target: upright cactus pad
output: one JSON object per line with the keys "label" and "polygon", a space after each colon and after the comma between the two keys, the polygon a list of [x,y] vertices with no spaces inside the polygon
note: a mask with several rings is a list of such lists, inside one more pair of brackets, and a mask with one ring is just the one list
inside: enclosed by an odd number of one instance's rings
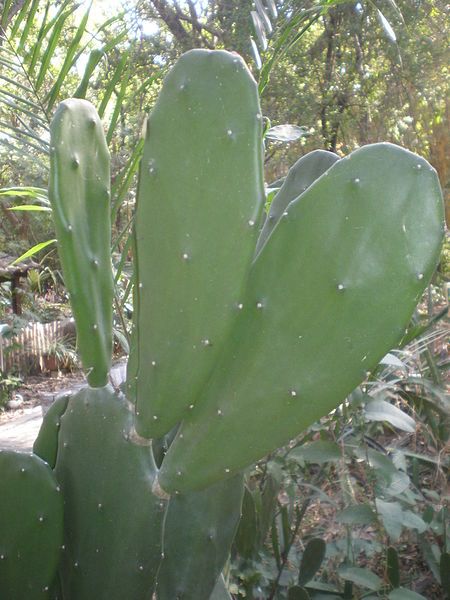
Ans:
{"label": "upright cactus pad", "polygon": [[53,119],[51,127],[51,165],[49,191],[64,277],[76,322],[78,347],[89,383],[94,387],[100,387],[106,384],[112,356],[112,313],[113,285],[110,251],[111,226],[110,221],[110,191],[109,156],[101,122],[94,108],[89,102],[79,99],[70,99],[60,104]]}
{"label": "upright cactus pad", "polygon": [[231,596],[227,589],[225,581],[223,577],[224,576],[220,576],[214,589],[211,595],[210,600],[232,600]]}
{"label": "upright cactus pad", "polygon": [[0,498],[0,598],[7,600],[50,600],[52,585],[55,579],[63,541],[63,503],[61,493],[51,470],[47,464],[36,456],[10,451],[0,450],[0,476],[2,483]]}
{"label": "upright cactus pad", "polygon": [[151,598],[155,575],[160,561],[162,520],[165,508],[165,502],[151,494],[155,468],[150,447],[133,442],[133,417],[124,398],[118,395],[109,386],[102,388],[86,388],[71,397],[61,422],[57,462],[55,472],[62,489],[65,506],[65,549],[61,568],[62,590],[65,598],[80,600],[146,600]]}
{"label": "upright cactus pad", "polygon": [[61,418],[67,407],[70,396],[70,394],[63,393],[56,399],[44,416],[38,435],[33,445],[33,452],[43,460],[53,469],[56,464],[59,431]]}
{"label": "upright cactus pad", "polygon": [[289,204],[308,189],[308,188],[339,159],[338,155],[324,150],[317,150],[307,154],[299,159],[290,169],[279,190],[272,201],[268,215],[260,234],[257,242],[255,254],[258,254],[267,239],[287,209]]}
{"label": "upright cactus pad", "polygon": [[137,431],[145,437],[160,438],[188,413],[196,410],[198,396],[218,357],[231,326],[241,308],[243,285],[254,250],[264,198],[262,166],[262,128],[257,86],[240,56],[223,51],[193,50],[182,56],[167,76],[155,107],[148,120],[145,146],[140,175],[136,217],[136,264],[138,279],[134,350],[139,358],[131,357],[128,385],[137,391]]}
{"label": "upright cactus pad", "polygon": [[184,600],[209,600],[227,559],[240,517],[243,492],[243,476],[239,474],[228,480],[218,483],[202,491],[185,494],[174,495],[170,499],[164,524],[163,557],[158,575],[158,600],[173,600],[177,598]]}
{"label": "upright cactus pad", "polygon": [[191,413],[185,420],[163,463],[160,474],[160,485],[169,492],[200,488],[232,474],[288,441],[339,404],[392,347],[399,341],[415,307],[437,264],[443,230],[442,198],[436,173],[428,163],[412,153],[390,144],[375,144],[356,151],[346,159],[338,161],[297,200],[289,205],[288,214],[281,219],[254,263],[249,277],[243,308],[229,344],[204,392],[201,411]]}

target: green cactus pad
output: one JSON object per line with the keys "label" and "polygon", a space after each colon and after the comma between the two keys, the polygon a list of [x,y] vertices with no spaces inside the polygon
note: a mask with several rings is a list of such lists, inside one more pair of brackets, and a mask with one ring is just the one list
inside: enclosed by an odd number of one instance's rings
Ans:
{"label": "green cactus pad", "polygon": [[255,500],[254,494],[246,485],[245,488],[242,505],[242,514],[234,541],[234,547],[237,552],[242,558],[247,559],[255,558],[259,550],[258,543],[258,515],[257,504]]}
{"label": "green cactus pad", "polygon": [[112,357],[112,315],[113,283],[110,252],[110,192],[109,155],[101,122],[94,108],[89,102],[79,99],[71,99],[60,103],[51,125],[51,161],[49,191],[65,283],[69,293],[77,330],[77,342],[83,365],[86,370],[89,383],[95,388],[106,385]]}
{"label": "green cactus pad", "polygon": [[320,150],[315,150],[300,158],[290,169],[279,190],[271,203],[268,215],[260,234],[257,242],[255,254],[258,254],[264,244],[278,222],[282,217],[289,204],[304,192],[330,167],[339,160],[339,156],[331,152]]}
{"label": "green cactus pad", "polygon": [[228,590],[224,579],[222,575],[221,575],[218,580],[216,585],[211,595],[210,600],[233,600]]}
{"label": "green cactus pad", "polygon": [[62,496],[52,471],[46,463],[36,456],[12,451],[0,450],[0,478],[2,482],[0,497],[0,598],[7,600],[50,600],[51,588],[56,575],[63,539],[63,503]]}
{"label": "green cactus pad", "polygon": [[70,394],[64,393],[58,396],[44,416],[38,435],[33,446],[33,452],[43,460],[53,469],[56,463],[58,443],[58,438],[61,418],[67,407],[70,396]]}
{"label": "green cactus pad", "polygon": [[136,339],[133,351],[138,353],[138,360],[131,356],[128,386],[137,396],[137,431],[144,437],[159,438],[169,431],[184,415],[194,409],[199,393],[215,363],[232,324],[240,310],[244,281],[253,255],[264,198],[262,166],[262,128],[257,86],[240,56],[223,51],[193,50],[182,56],[167,76],[155,107],[148,120],[144,153],[141,165],[136,217],[136,234],[138,285],[135,312]]}
{"label": "green cactus pad", "polygon": [[412,153],[390,144],[375,144],[358,150],[336,163],[296,201],[290,204],[288,214],[282,218],[253,264],[242,311],[229,344],[203,395],[201,411],[195,411],[185,420],[162,465],[159,483],[168,492],[201,488],[238,471],[285,443],[337,406],[400,339],[415,307],[437,264],[443,233],[443,205],[437,174],[427,162]]}
{"label": "green cactus pad", "polygon": [[243,492],[243,476],[239,474],[228,480],[219,483],[199,492],[175,495],[170,498],[164,525],[163,558],[158,575],[157,600],[173,600],[177,598],[185,600],[209,600],[221,572],[227,559],[240,517]]}
{"label": "green cactus pad", "polygon": [[114,393],[111,386],[101,388],[84,388],[71,397],[66,411],[61,420],[57,461],[55,472],[62,489],[65,505],[65,547],[61,570],[63,597],[79,600],[117,600],[150,598],[161,553],[161,531],[165,502],[152,495],[152,486],[156,470],[149,445],[140,445],[133,432],[133,417],[124,398]]}

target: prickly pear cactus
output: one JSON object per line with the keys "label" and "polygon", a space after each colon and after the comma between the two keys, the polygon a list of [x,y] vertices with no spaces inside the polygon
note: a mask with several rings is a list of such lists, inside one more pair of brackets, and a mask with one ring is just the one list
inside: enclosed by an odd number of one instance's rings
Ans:
{"label": "prickly pear cactus", "polygon": [[200,392],[219,355],[232,323],[240,311],[243,284],[255,247],[264,199],[262,163],[262,128],[257,86],[242,59],[237,55],[222,51],[193,50],[182,56],[166,78],[158,100],[148,120],[144,154],[141,165],[136,214],[136,262],[138,283],[135,312],[135,358],[130,362],[133,366],[128,378],[129,388],[135,388],[137,411],[137,429],[140,436],[158,438],[163,436],[188,413],[196,410]]}
{"label": "prickly pear cactus", "polygon": [[61,570],[63,596],[69,600],[121,600],[125,598],[140,600],[150,598],[161,553],[161,533],[165,502],[151,493],[156,469],[149,444],[143,445],[134,438],[133,416],[124,398],[108,386],[103,388],[86,388],[71,397],[67,408],[61,419],[58,452],[55,474],[60,483],[65,505],[64,534],[64,551]]}
{"label": "prickly pear cactus", "polygon": [[321,150],[317,150],[307,154],[299,159],[291,168],[281,186],[270,205],[270,208],[260,234],[257,241],[255,254],[258,254],[267,239],[287,209],[289,204],[304,192],[339,159],[339,156],[331,152]]}
{"label": "prickly pear cactus", "polygon": [[[93,107],[83,100],[68,100],[60,106],[53,121],[50,190],[63,269],[77,326],[79,348],[90,386],[57,403],[47,416],[34,448],[54,469],[35,456],[23,458],[0,453],[0,473],[24,499],[21,522],[8,512],[13,497],[0,496],[0,596],[17,600],[49,597],[61,545],[65,546],[59,570],[59,600],[149,600],[156,588],[157,599],[223,600],[230,597],[221,574],[242,506],[242,469],[290,439],[341,402],[400,338],[437,261],[442,233],[442,202],[436,175],[426,161],[393,145],[378,144],[358,150],[344,160],[323,152],[312,153],[296,163],[274,201],[265,227],[261,230],[264,197],[261,116],[255,83],[240,57],[223,51],[192,51],[183,56],[166,79],[158,103],[149,119],[140,174],[135,231],[136,242],[134,330],[125,397],[107,385],[112,349],[112,283],[110,253],[109,158],[101,126]],[[19,578],[25,556],[28,576]],[[266,516],[261,523],[261,538],[267,529]],[[64,536],[62,532],[62,496],[64,500]]]}
{"label": "prickly pear cactus", "polygon": [[94,387],[100,387],[106,384],[111,363],[112,345],[112,315],[113,285],[110,250],[111,227],[110,222],[110,161],[101,122],[93,106],[85,100],[72,99],[61,103],[53,118],[51,130],[51,162],[49,191],[64,277],[77,327],[77,343],[88,381]]}
{"label": "prickly pear cactus", "polygon": [[0,598],[7,600],[50,600],[53,584],[56,576],[63,540],[63,501],[59,486],[49,466],[37,456],[12,451],[0,450],[0,469],[2,484],[0,499]]}
{"label": "prickly pear cactus", "polygon": [[70,394],[63,393],[55,400],[45,415],[37,437],[33,445],[33,452],[43,460],[53,469],[56,464],[59,430],[62,416],[67,408]]}
{"label": "prickly pear cactus", "polygon": [[218,581],[211,595],[210,600],[233,600],[228,590],[223,576],[221,576]]}
{"label": "prickly pear cactus", "polygon": [[443,232],[442,198],[436,173],[428,163],[412,153],[390,144],[376,144],[358,150],[332,166],[296,200],[291,203],[254,262],[250,272],[241,312],[223,354],[199,402],[200,408],[186,417],[163,463],[159,477],[160,486],[169,492],[200,488],[232,474],[285,443],[337,406],[400,339],[415,307],[437,264]]}
{"label": "prickly pear cactus", "polygon": [[172,600],[177,597],[186,600],[209,600],[229,554],[231,545],[239,522],[244,487],[242,474],[238,474],[232,478],[218,483],[204,490],[171,496],[164,523],[163,556],[158,574],[158,583],[157,594],[158,600]]}

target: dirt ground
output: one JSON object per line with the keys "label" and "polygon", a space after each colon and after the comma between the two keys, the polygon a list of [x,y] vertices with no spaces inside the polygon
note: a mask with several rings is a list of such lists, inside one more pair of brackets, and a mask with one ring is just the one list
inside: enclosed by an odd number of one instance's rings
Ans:
{"label": "dirt ground", "polygon": [[[19,408],[15,409],[6,409],[0,412],[0,426],[8,421],[16,419],[24,414],[28,410],[41,406],[44,413],[60,393],[65,392],[75,391],[84,385],[86,381],[84,374],[80,371],[63,373],[59,372],[26,377],[23,382],[13,395],[13,400],[17,393],[23,398],[23,402]],[[118,360],[113,366],[110,376],[111,383],[116,387],[124,380],[126,364],[125,360]]]}
{"label": "dirt ground", "polygon": [[[49,376],[43,375],[27,377],[22,385],[15,391],[22,396],[24,401],[18,409],[6,409],[0,413],[0,425],[9,421],[16,419],[22,415],[28,410],[37,407],[42,406],[44,411],[51,405],[58,394],[65,391],[76,389],[84,384],[85,380],[83,373],[62,373]],[[13,395],[13,398],[18,396]]]}

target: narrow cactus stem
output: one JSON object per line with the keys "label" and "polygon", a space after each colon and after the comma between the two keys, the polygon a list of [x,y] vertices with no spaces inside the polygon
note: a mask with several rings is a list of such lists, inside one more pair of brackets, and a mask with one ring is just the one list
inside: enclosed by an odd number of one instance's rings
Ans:
{"label": "narrow cactus stem", "polygon": [[94,108],[89,102],[79,99],[70,99],[59,104],[51,125],[51,162],[49,191],[65,283],[69,294],[77,329],[77,342],[83,365],[87,373],[87,378],[92,387],[102,387],[107,383],[112,354],[112,318],[113,284],[110,251],[111,226],[110,221],[110,186],[109,155],[104,136],[102,124]]}

